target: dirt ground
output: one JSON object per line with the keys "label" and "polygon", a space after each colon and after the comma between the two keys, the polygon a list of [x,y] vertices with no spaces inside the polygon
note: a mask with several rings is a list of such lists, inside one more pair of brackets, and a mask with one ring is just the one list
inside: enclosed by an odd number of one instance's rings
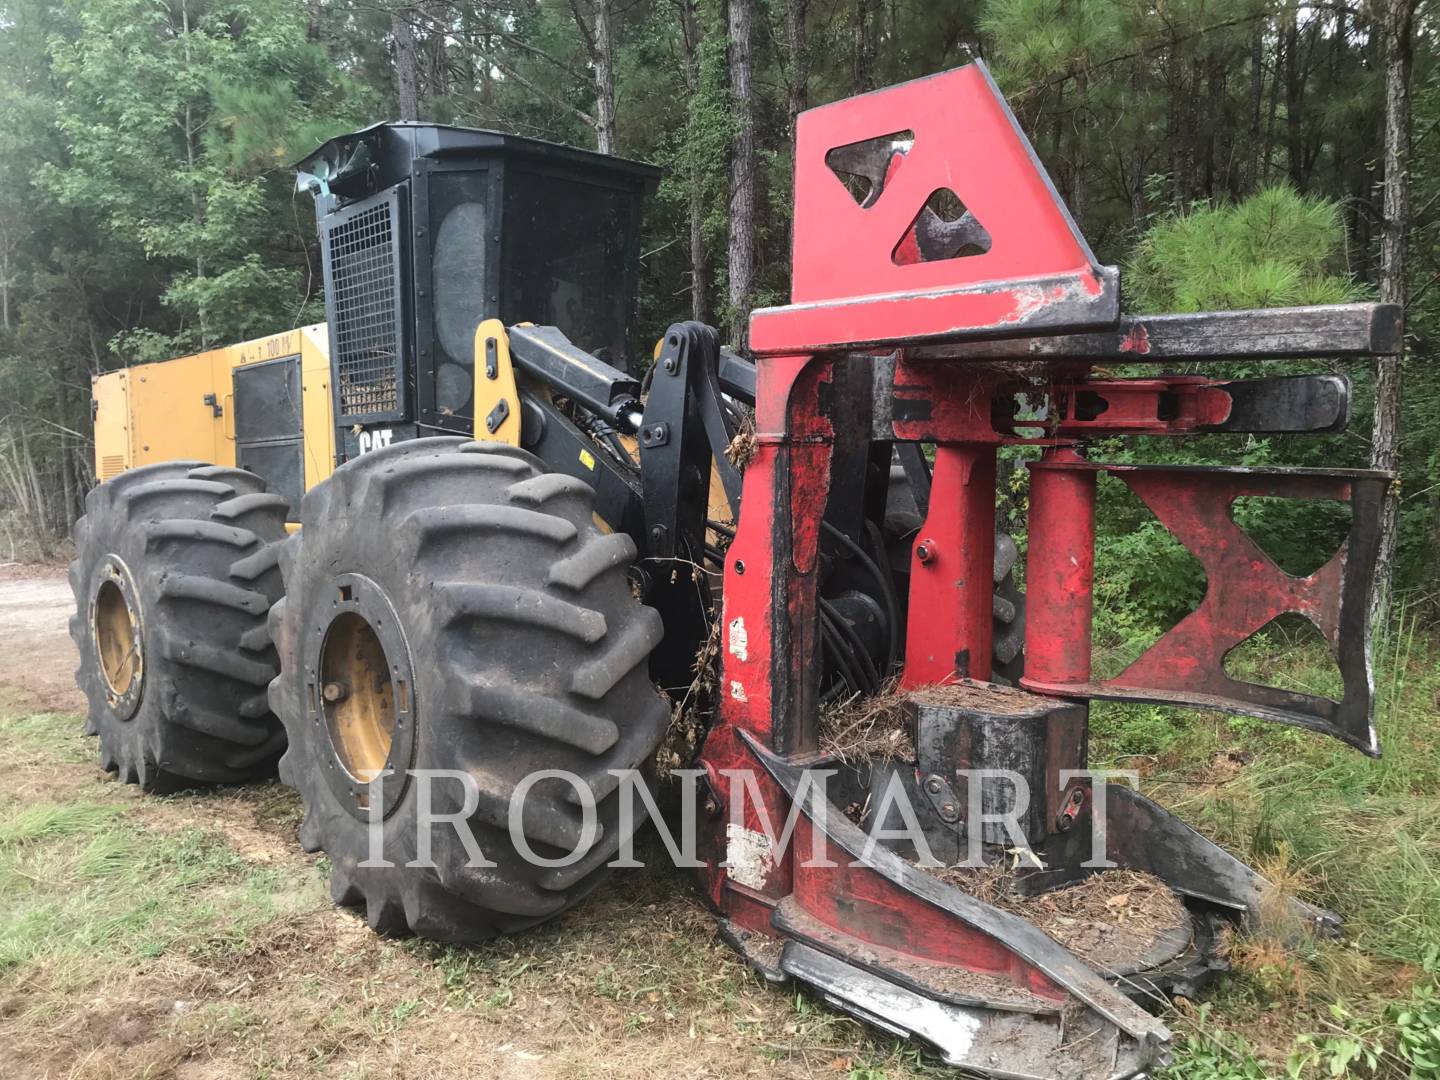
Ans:
{"label": "dirt ground", "polygon": [[0,1074],[8,1078],[175,1078],[197,1080],[282,1076],[369,1077],[817,1077],[892,1080],[929,1073],[913,1053],[802,997],[763,985],[720,941],[687,876],[668,868],[630,872],[557,922],[536,932],[470,949],[384,939],[329,902],[324,858],[304,854],[294,839],[301,810],[294,793],[276,783],[158,798],[145,796],[98,769],[94,740],[81,733],[84,702],[71,682],[77,659],[67,631],[72,601],[62,568],[0,567],[0,853]]}
{"label": "dirt ground", "polygon": [[67,628],[74,602],[64,566],[0,565],[0,686],[22,693],[32,706],[40,710],[82,712],[85,700],[73,683],[77,656]]}

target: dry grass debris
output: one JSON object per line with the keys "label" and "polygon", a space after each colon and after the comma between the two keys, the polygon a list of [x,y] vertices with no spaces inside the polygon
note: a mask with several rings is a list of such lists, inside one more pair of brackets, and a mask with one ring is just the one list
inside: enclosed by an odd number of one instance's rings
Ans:
{"label": "dry grass debris", "polygon": [[720,680],[721,638],[721,620],[712,612],[709,632],[697,651],[692,670],[693,678],[683,695],[673,703],[669,727],[656,753],[657,776],[662,779],[693,762],[710,723]]}
{"label": "dry grass debris", "polygon": [[748,421],[735,435],[725,450],[725,455],[728,461],[736,468],[743,471],[755,455],[758,449],[758,441],[751,425]]}
{"label": "dry grass debris", "polygon": [[951,867],[925,868],[926,872],[992,906],[1023,917],[1097,969],[1112,970],[1133,962],[1154,948],[1164,935],[1186,925],[1188,916],[1179,898],[1161,879],[1147,873],[1125,869],[1104,870],[1091,875],[1079,883],[1032,895],[1026,894],[1014,872],[1001,864],[982,868]]}
{"label": "dry grass debris", "polygon": [[879,691],[871,695],[851,697],[823,709],[819,721],[819,745],[822,753],[851,764],[860,763],[875,758],[886,760],[915,760],[915,751],[905,706],[910,691],[902,689],[897,676],[888,679]]}

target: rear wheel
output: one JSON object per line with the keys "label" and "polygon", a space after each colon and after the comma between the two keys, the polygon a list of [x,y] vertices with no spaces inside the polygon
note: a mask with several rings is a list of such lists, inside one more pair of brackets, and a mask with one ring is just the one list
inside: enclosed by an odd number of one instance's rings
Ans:
{"label": "rear wheel", "polygon": [[81,659],[76,679],[88,702],[87,731],[100,737],[102,766],[149,790],[166,791],[203,783],[238,782],[274,774],[285,734],[267,704],[265,688],[279,668],[267,627],[268,610],[281,591],[277,544],[285,535],[286,502],[266,492],[261,478],[241,470],[190,462],[173,462],[133,469],[93,490],[74,532],[77,555],[69,570],[77,610],[69,627]]}
{"label": "rear wheel", "polygon": [[[647,658],[662,636],[660,617],[634,599],[626,574],[636,549],[627,535],[608,533],[595,521],[593,491],[580,480],[546,472],[536,457],[508,446],[441,438],[406,442],[366,454],[343,466],[304,497],[301,529],[281,553],[288,593],[271,617],[283,664],[270,696],[291,737],[280,775],[304,797],[303,846],[331,857],[333,898],[342,905],[364,905],[370,925],[387,932],[413,931],[443,941],[469,941],[526,928],[569,908],[598,885],[624,834],[644,820],[620,822],[620,770],[638,769],[650,758],[668,722],[669,710],[648,679]],[[510,797],[539,770],[563,770],[577,779],[543,778],[530,788],[514,835],[509,826]],[[378,819],[381,859],[374,859],[368,823]],[[598,829],[586,832],[582,804],[591,800]],[[568,866],[537,865],[522,849],[546,860],[573,857]],[[421,811],[461,819],[427,825]]]}

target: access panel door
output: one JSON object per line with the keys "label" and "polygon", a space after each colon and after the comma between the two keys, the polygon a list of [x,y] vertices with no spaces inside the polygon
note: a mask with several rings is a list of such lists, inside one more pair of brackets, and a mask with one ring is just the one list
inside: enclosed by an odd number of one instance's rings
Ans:
{"label": "access panel door", "polygon": [[233,403],[237,466],[264,477],[270,491],[287,499],[290,505],[289,521],[297,521],[304,484],[301,360],[299,354],[279,359],[236,367],[233,371]]}

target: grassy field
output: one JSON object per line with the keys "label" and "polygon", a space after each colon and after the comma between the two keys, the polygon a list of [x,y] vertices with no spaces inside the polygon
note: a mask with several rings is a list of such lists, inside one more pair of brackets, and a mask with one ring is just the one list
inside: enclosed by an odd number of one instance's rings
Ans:
{"label": "grassy field", "polygon": [[[1376,762],[1325,738],[1259,721],[1138,706],[1096,705],[1092,714],[1095,758],[1141,770],[1144,790],[1289,891],[1341,914],[1347,923],[1341,940],[1284,944],[1263,932],[1233,944],[1234,971],[1201,1003],[1182,1003],[1168,1018],[1181,1043],[1171,1080],[1284,1076],[1376,1076],[1430,1080],[1440,1077],[1440,649],[1405,619],[1376,647],[1377,722],[1385,757]],[[1309,692],[1334,693],[1339,687],[1334,662],[1309,636],[1275,632],[1232,657],[1231,672]]]}
{"label": "grassy field", "polygon": [[[856,1080],[950,1074],[805,998],[761,986],[719,942],[685,875],[656,868],[612,884],[554,928],[470,950],[383,940],[328,902],[323,861],[303,855],[293,841],[300,806],[280,785],[149,799],[101,774],[75,715],[31,712],[25,699],[0,702],[0,1039],[6,1077],[454,1076],[466,1072],[495,1077],[842,1076]],[[1204,1002],[1182,1004],[1167,1017],[1180,1042],[1171,1078],[1206,1079],[1298,1075],[1440,1076],[1440,1066],[1405,1061],[1405,1048],[1440,1047],[1435,953],[1440,944],[1440,650],[1407,629],[1384,644],[1378,673],[1385,760],[1373,763],[1321,737],[1254,722],[1136,707],[1096,707],[1096,757],[1142,770],[1145,789],[1292,890],[1346,915],[1346,938],[1287,949],[1263,936],[1233,945],[1234,974]],[[1306,643],[1273,638],[1242,660],[1296,686],[1325,687],[1323,657]]]}
{"label": "grassy field", "polygon": [[303,854],[293,840],[301,809],[293,793],[277,784],[165,798],[144,797],[100,773],[78,717],[0,706],[0,910],[0,1076],[13,1077],[197,1078],[295,1076],[374,1077],[566,1077],[913,1076],[918,1056],[805,999],[766,988],[721,944],[685,873],[655,869],[610,885],[555,926],[483,947],[461,949],[377,938],[359,919],[330,905],[324,861]]}

